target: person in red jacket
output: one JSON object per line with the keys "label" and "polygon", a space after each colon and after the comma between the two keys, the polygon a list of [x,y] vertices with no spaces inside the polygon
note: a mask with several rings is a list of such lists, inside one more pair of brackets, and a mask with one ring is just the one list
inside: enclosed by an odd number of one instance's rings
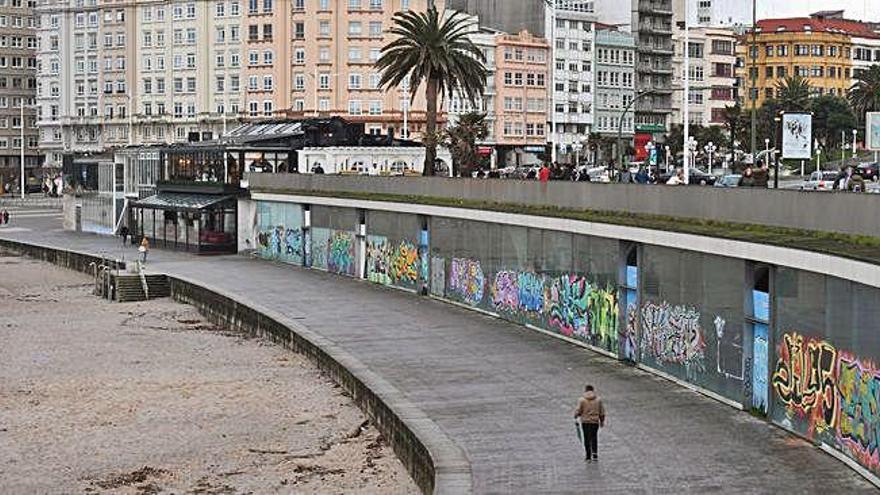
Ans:
{"label": "person in red jacket", "polygon": [[544,164],[543,164],[539,172],[538,176],[541,183],[547,183],[549,180],[551,171],[550,170],[546,163]]}

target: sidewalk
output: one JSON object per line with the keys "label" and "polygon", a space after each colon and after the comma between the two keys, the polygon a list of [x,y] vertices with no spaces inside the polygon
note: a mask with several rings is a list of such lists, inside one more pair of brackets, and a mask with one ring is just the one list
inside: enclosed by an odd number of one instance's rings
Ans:
{"label": "sidewalk", "polygon": [[[324,273],[237,256],[200,257],[153,248],[147,268],[181,276],[240,295],[243,302],[253,301],[291,317],[345,349],[404,393],[465,450],[472,464],[475,493],[624,493],[783,492],[874,493],[874,488],[843,464],[810,445],[752,417],[659,378],[531,330],[424,297]],[[586,464],[574,430],[572,415],[577,398],[586,382],[593,383],[604,398],[609,415],[608,426],[600,432],[600,463]],[[24,231],[0,232],[0,237],[93,252],[122,253],[119,239],[61,232],[59,221],[35,217]],[[135,258],[136,248],[124,247],[125,259]]]}

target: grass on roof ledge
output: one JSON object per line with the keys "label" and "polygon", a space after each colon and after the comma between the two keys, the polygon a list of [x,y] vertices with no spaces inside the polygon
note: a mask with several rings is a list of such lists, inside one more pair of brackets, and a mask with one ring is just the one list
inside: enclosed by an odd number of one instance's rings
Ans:
{"label": "grass on roof ledge", "polygon": [[753,224],[605,210],[585,210],[542,205],[531,205],[427,196],[367,192],[306,190],[261,187],[250,189],[256,192],[377,201],[409,203],[436,206],[442,206],[561,218],[715,237],[818,252],[876,264],[880,263],[880,238],[871,236],[819,231]]}

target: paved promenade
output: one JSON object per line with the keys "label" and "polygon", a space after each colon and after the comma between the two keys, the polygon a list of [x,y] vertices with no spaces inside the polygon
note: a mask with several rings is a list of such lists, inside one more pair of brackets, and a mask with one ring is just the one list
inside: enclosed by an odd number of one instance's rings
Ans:
{"label": "paved promenade", "polygon": [[[476,493],[874,493],[874,488],[846,466],[807,443],[755,418],[657,377],[533,331],[431,299],[333,275],[239,256],[199,257],[153,249],[149,269],[179,275],[238,295],[243,303],[255,302],[280,312],[339,345],[399,389],[464,450],[472,465]],[[119,257],[119,240],[60,231],[59,219],[37,216],[0,229],[0,237],[90,252],[109,251]],[[595,384],[605,401],[609,416],[607,427],[600,432],[600,463],[585,464],[574,430],[572,414],[577,398],[586,382]],[[131,260],[137,252],[128,246],[124,257]]]}

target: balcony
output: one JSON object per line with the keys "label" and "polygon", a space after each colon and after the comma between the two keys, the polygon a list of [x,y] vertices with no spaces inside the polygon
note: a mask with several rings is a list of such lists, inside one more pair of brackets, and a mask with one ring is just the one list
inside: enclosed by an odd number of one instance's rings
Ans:
{"label": "balcony", "polygon": [[673,14],[671,0],[640,0],[638,4],[638,12],[644,14],[653,15],[672,16]]}
{"label": "balcony", "polygon": [[671,35],[672,33],[672,27],[671,23],[661,22],[657,22],[643,21],[639,23],[638,28],[639,32],[646,33],[662,34]]}

